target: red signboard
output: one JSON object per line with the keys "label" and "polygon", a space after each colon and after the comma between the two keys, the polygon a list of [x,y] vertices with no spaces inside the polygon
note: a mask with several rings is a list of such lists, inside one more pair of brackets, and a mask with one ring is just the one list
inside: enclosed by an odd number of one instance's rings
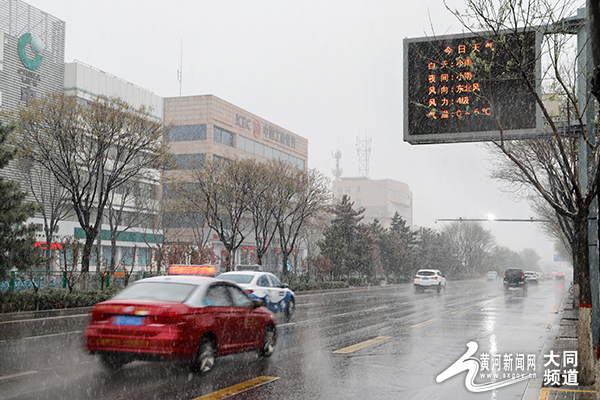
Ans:
{"label": "red signboard", "polygon": [[168,275],[190,275],[213,276],[216,274],[216,267],[211,265],[170,265],[168,271]]}
{"label": "red signboard", "polygon": [[[42,249],[47,249],[47,243],[45,242],[36,242],[35,245],[35,247],[39,247]],[[61,249],[61,243],[51,243],[50,245],[50,249],[54,250],[55,249]]]}

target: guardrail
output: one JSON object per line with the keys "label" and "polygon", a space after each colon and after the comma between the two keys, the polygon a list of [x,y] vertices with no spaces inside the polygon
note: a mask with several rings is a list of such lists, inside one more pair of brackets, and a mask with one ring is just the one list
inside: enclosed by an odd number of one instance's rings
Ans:
{"label": "guardrail", "polygon": [[[11,271],[10,276],[8,280],[0,281],[0,291],[9,290],[15,291],[31,289],[36,285],[38,289],[59,288],[67,288],[67,276],[65,272],[61,271]],[[123,284],[125,277],[97,272],[89,272],[89,279],[87,287],[91,288],[104,286],[108,287],[114,284]],[[150,272],[142,271],[134,271],[129,278],[129,283],[145,277],[150,276]],[[80,288],[81,280],[75,283],[76,288]],[[157,275],[154,271],[153,275]]]}

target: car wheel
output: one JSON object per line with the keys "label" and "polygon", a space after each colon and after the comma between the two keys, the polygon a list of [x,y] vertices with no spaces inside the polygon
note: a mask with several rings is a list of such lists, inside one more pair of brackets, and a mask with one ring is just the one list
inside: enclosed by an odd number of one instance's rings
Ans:
{"label": "car wheel", "polygon": [[285,315],[286,319],[290,319],[294,313],[295,309],[295,300],[292,296],[288,302],[288,303],[287,307],[285,311]]}
{"label": "car wheel", "polygon": [[195,357],[192,362],[192,370],[201,374],[206,374],[212,370],[215,362],[216,354],[216,350],[214,342],[212,339],[206,337],[202,339],[202,340]]}
{"label": "car wheel", "polygon": [[442,286],[440,283],[437,288],[437,292],[440,293],[442,288]]}
{"label": "car wheel", "polygon": [[262,345],[259,351],[260,357],[269,357],[273,354],[276,342],[276,333],[275,329],[273,325],[269,325],[266,329],[264,334],[263,339]]}
{"label": "car wheel", "polygon": [[105,368],[115,371],[118,370],[124,365],[127,363],[127,360],[122,356],[117,355],[113,354],[101,354],[100,359]]}

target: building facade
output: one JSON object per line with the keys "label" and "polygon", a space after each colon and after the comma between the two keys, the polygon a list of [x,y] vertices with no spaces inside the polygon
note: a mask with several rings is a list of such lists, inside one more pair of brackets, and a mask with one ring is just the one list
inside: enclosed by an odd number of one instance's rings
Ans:
{"label": "building facade", "polygon": [[14,112],[21,106],[26,106],[29,100],[41,97],[50,92],[61,92],[63,87],[65,39],[65,22],[19,0],[0,0],[0,110],[7,112]]}
{"label": "building facade", "polygon": [[[196,162],[210,161],[217,157],[229,159],[242,158],[251,158],[261,161],[279,159],[290,163],[299,169],[306,170],[308,157],[308,140],[271,122],[212,95],[200,95],[196,96],[164,98],[164,124],[169,127],[168,141],[178,170],[184,170]],[[218,256],[223,248],[216,235],[202,230],[202,219],[186,214],[185,218],[171,218],[167,215],[165,227],[165,240],[199,243],[204,236],[208,237],[208,242]],[[236,263],[247,263],[253,261],[254,243],[252,237],[248,237],[237,253]],[[274,270],[277,266],[276,256],[277,252],[276,244],[269,251],[263,261],[267,269]],[[168,197],[169,189],[169,179],[178,171],[164,171],[163,193]]]}
{"label": "building facade", "polygon": [[[147,221],[158,220],[160,187],[160,172],[155,170],[154,179],[133,180],[136,189],[126,194],[120,189],[113,197],[113,204],[107,207],[123,208],[123,223],[116,228],[119,234],[116,244],[117,249],[115,264],[140,269],[150,269],[152,257],[151,253],[158,243],[162,243],[163,237],[162,228]],[[66,95],[89,101],[99,96],[116,97],[122,99],[135,108],[145,107],[149,112],[149,117],[160,123],[163,121],[163,99],[152,92],[105,72],[79,62],[64,63],[64,91]],[[111,261],[111,240],[110,229],[105,210],[101,235],[101,251],[103,266]],[[71,215],[60,224],[59,236],[72,236],[78,239],[85,239],[85,234],[75,217]],[[140,216],[139,204],[144,203],[144,209],[153,215]],[[96,263],[96,254],[94,253],[90,262],[92,271]],[[144,200],[140,200],[140,193],[144,193]]]}
{"label": "building facade", "polygon": [[392,217],[397,212],[406,222],[407,226],[413,226],[413,197],[408,185],[405,183],[389,179],[379,180],[374,180],[363,177],[347,177],[333,183],[333,193],[335,198],[339,200],[346,194],[354,204],[355,208],[364,208],[363,223],[372,223],[376,218],[384,228],[389,228]]}

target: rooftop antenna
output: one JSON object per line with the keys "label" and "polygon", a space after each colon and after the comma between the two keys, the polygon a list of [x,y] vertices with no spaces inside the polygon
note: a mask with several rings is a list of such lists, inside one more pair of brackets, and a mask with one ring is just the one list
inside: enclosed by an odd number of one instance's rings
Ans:
{"label": "rooftop antenna", "polygon": [[180,66],[177,72],[177,78],[180,84],[179,92],[179,96],[181,97],[182,91],[182,68],[183,48],[183,37],[181,40],[180,65]]}
{"label": "rooftop antenna", "polygon": [[340,150],[339,149],[334,153],[332,153],[332,155],[336,160],[336,167],[332,170],[333,176],[334,174],[335,181],[339,181],[341,176],[343,172],[339,165],[342,154]]}
{"label": "rooftop antenna", "polygon": [[363,141],[358,136],[356,142],[357,147],[357,151],[359,162],[359,177],[369,178],[369,161],[371,149],[371,138],[366,137]]}

